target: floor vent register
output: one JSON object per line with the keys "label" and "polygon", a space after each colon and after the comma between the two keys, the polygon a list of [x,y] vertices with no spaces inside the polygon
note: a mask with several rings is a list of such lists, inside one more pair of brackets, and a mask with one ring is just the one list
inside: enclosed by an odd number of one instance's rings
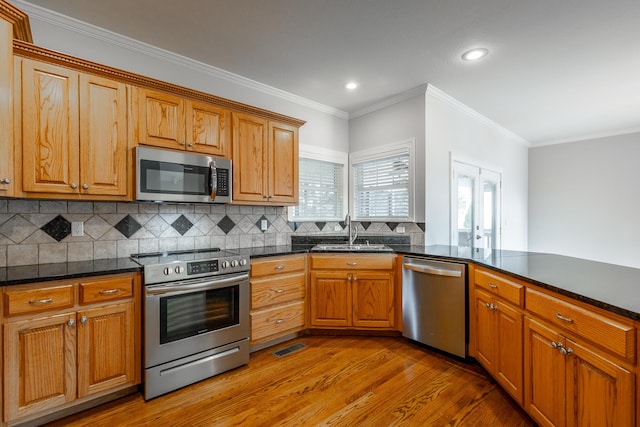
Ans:
{"label": "floor vent register", "polygon": [[286,347],[284,347],[278,350],[273,352],[272,354],[279,358],[281,358],[285,356],[295,352],[303,349],[306,348],[306,345],[302,343],[298,342],[299,343],[294,343]]}

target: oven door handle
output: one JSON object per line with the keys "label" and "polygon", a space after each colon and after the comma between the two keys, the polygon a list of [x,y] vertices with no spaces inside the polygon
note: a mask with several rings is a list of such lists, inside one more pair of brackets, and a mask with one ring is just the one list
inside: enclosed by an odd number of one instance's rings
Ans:
{"label": "oven door handle", "polygon": [[146,295],[162,295],[169,294],[176,295],[205,290],[217,289],[234,283],[248,280],[249,276],[247,273],[239,276],[235,276],[231,278],[225,278],[191,284],[173,285],[149,286],[146,287]]}

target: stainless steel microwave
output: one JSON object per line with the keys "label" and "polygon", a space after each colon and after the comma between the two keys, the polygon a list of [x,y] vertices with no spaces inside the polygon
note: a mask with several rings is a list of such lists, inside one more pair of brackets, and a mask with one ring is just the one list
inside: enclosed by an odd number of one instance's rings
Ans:
{"label": "stainless steel microwave", "polygon": [[159,201],[209,203],[230,203],[232,199],[232,166],[231,159],[194,153],[186,153],[139,146],[136,150],[136,201]]}

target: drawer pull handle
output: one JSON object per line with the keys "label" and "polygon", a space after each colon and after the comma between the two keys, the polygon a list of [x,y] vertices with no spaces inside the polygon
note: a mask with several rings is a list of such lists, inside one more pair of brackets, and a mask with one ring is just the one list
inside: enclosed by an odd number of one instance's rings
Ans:
{"label": "drawer pull handle", "polygon": [[573,319],[566,317],[563,316],[559,313],[555,313],[555,317],[559,319],[560,320],[565,321],[563,322],[573,323]]}
{"label": "drawer pull handle", "polygon": [[120,290],[116,288],[112,289],[104,289],[99,291],[99,294],[104,295],[108,295],[116,293]]}
{"label": "drawer pull handle", "polygon": [[492,283],[488,283],[488,286],[491,288],[497,289],[498,287],[498,286]]}
{"label": "drawer pull handle", "polygon": [[280,294],[285,292],[285,290],[283,289],[276,289],[275,292],[276,293]]}
{"label": "drawer pull handle", "polygon": [[356,266],[357,264],[357,262],[347,262],[346,264],[350,266]]}
{"label": "drawer pull handle", "polygon": [[284,319],[279,319],[275,321],[276,324],[280,324],[284,323]]}
{"label": "drawer pull handle", "polygon": [[31,300],[30,299],[29,304],[36,305],[52,303],[53,302],[53,298],[47,298],[45,299],[35,300]]}
{"label": "drawer pull handle", "polygon": [[283,265],[279,265],[275,266],[275,269],[277,270],[281,270],[285,268],[285,266]]}

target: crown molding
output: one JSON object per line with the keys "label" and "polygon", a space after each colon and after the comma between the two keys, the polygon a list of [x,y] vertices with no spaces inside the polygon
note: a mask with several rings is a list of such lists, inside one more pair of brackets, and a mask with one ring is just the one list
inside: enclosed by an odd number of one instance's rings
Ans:
{"label": "crown molding", "polygon": [[424,95],[428,85],[424,84],[387,98],[349,114],[349,119],[353,119],[382,109],[404,101],[419,95]]}
{"label": "crown molding", "polygon": [[483,115],[462,103],[430,84],[429,84],[426,90],[427,94],[446,103],[460,112],[493,129],[523,145],[529,147],[530,143],[525,139],[511,131],[505,128]]}
{"label": "crown molding", "polygon": [[640,133],[640,127],[635,127],[622,130],[603,132],[562,139],[545,141],[538,143],[532,143],[531,146],[532,148],[566,143],[586,141],[589,140],[603,138],[636,133]]}
{"label": "crown molding", "polygon": [[32,20],[36,20],[102,41],[134,52],[152,57],[206,74],[210,76],[254,90],[343,119],[349,119],[349,113],[308,99],[224,70],[142,42],[44,8],[19,0],[11,0],[29,14]]}
{"label": "crown molding", "polygon": [[3,0],[0,0],[0,18],[1,18],[9,22],[13,25],[13,38],[27,42],[32,42],[32,37],[29,19],[28,15],[16,7]]}

